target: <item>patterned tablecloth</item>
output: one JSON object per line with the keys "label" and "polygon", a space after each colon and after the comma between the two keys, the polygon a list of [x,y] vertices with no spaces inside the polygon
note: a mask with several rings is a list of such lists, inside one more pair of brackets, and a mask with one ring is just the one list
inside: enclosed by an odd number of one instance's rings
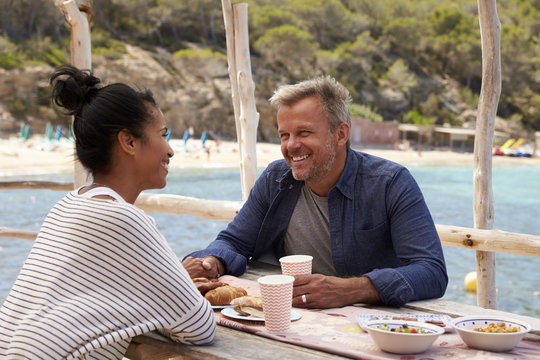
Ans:
{"label": "patterned tablecloth", "polygon": [[[465,344],[454,330],[449,331],[440,336],[425,353],[413,355],[400,355],[387,353],[380,350],[368,334],[360,328],[357,319],[357,315],[366,314],[383,313],[382,311],[361,307],[350,306],[336,309],[307,309],[293,308],[302,315],[301,319],[292,322],[290,330],[277,333],[272,333],[265,330],[264,323],[260,321],[238,320],[224,316],[219,310],[215,310],[215,317],[218,324],[263,336],[269,338],[356,359],[399,359],[403,360],[424,359],[516,359],[540,359],[540,338],[536,336],[527,336],[510,352],[499,353],[483,351],[470,348]],[[234,286],[241,286],[251,295],[260,295],[258,282],[224,275],[220,280]],[[398,309],[393,308],[391,312],[399,313]]]}

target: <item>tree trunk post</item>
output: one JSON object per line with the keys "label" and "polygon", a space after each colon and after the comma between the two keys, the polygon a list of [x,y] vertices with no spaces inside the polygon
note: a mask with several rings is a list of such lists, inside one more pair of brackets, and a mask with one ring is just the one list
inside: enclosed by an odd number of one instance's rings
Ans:
{"label": "tree trunk post", "polygon": [[252,79],[249,46],[248,23],[248,4],[235,4],[234,9],[235,46],[238,90],[240,105],[240,114],[239,121],[241,132],[241,139],[239,139],[239,145],[242,149],[241,154],[241,161],[244,171],[244,181],[242,184],[242,197],[244,201],[248,198],[250,190],[254,186],[257,176],[256,140],[259,117],[256,107],[254,93],[254,83]]}
{"label": "tree trunk post", "polygon": [[[231,83],[232,97],[233,109],[234,113],[237,139],[239,146],[239,151],[240,159],[242,159],[242,146],[240,146],[241,136],[242,138],[239,115],[240,109],[240,101],[238,91],[235,51],[235,39],[234,32],[235,34],[232,5],[230,0],[222,0],[222,4],[225,30],[226,34],[226,42],[229,78]],[[240,160],[241,184],[245,184],[243,164]]]}
{"label": "tree trunk post", "polygon": [[[233,9],[230,0],[222,0],[223,13],[226,35],[226,40],[229,76],[232,90],[232,98],[238,144],[239,148],[242,191],[242,200],[247,200],[249,193],[255,182],[257,176],[256,153],[256,138],[258,122],[258,114],[255,107],[254,88],[251,72],[247,18],[247,4],[236,4]],[[240,80],[243,84],[241,89],[239,84]]]}
{"label": "tree trunk post", "polygon": [[[492,185],[492,149],[495,119],[501,90],[500,28],[500,22],[497,15],[496,0],[478,0],[479,19],[482,45],[482,83],[478,106],[474,151],[474,172],[473,176],[474,192],[473,206],[474,212],[474,226],[478,229],[493,229],[494,219],[494,211]],[[479,306],[493,309],[497,308],[495,273],[496,269],[495,252],[476,251],[477,287],[477,301]]]}
{"label": "tree trunk post", "polygon": [[[86,69],[91,70],[92,66],[90,30],[90,24],[92,13],[92,1],[82,1],[79,6],[75,0],[68,0],[66,1],[55,1],[56,6],[62,11],[71,28],[71,57],[72,65],[80,69]],[[74,162],[74,187],[77,188],[87,183],[90,178],[90,174],[86,171],[77,158]]]}

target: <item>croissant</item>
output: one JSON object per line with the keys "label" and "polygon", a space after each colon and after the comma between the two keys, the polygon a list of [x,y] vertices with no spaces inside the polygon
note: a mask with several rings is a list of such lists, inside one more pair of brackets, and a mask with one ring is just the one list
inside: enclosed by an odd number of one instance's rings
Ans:
{"label": "croissant", "polygon": [[243,288],[230,286],[231,285],[224,285],[226,286],[221,286],[207,292],[204,296],[212,305],[228,305],[235,298],[247,295],[247,292]]}
{"label": "croissant", "polygon": [[195,284],[197,288],[203,296],[208,292],[214,289],[225,286],[228,284],[221,282],[208,282],[206,283],[195,283]]}
{"label": "croissant", "polygon": [[224,286],[229,284],[227,284],[216,280],[212,281],[208,279],[203,277],[198,277],[200,278],[196,278],[192,279],[192,280],[197,288],[203,296],[209,291],[218,287]]}

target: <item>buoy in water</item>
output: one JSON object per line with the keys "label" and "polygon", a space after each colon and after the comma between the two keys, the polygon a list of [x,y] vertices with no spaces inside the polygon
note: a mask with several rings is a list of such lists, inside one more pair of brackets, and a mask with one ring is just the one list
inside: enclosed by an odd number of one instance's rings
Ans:
{"label": "buoy in water", "polygon": [[477,276],[476,272],[470,272],[465,276],[464,281],[465,285],[468,290],[472,291],[476,291],[477,287]]}

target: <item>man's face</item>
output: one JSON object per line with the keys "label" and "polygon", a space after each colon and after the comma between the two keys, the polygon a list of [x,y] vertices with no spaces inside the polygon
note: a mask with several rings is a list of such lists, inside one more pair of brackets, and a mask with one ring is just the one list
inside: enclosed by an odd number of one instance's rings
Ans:
{"label": "man's face", "polygon": [[282,106],[277,113],[278,130],[281,141],[281,150],[285,160],[291,168],[295,179],[306,181],[310,186],[325,181],[328,177],[333,178],[337,175],[336,182],[342,170],[342,166],[336,166],[335,162],[338,151],[338,131],[331,133],[330,128],[330,122],[319,99],[315,95],[303,99],[296,103],[289,106]]}

